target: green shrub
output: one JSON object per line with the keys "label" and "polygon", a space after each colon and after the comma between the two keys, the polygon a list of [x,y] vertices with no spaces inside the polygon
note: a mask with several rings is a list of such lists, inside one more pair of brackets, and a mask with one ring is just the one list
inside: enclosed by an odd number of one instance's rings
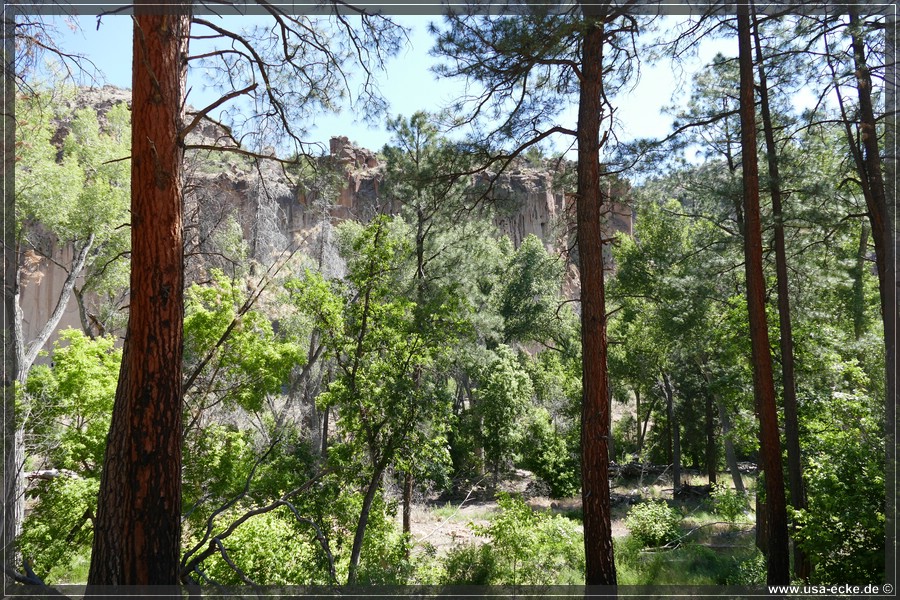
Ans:
{"label": "green shrub", "polygon": [[564,498],[574,496],[580,489],[577,457],[569,448],[564,437],[557,432],[546,409],[536,409],[526,431],[521,452],[523,460],[523,466],[531,471],[550,487],[550,497],[555,498]]}
{"label": "green shrub", "polygon": [[634,538],[640,541],[644,547],[658,547],[676,540],[680,534],[680,525],[682,518],[679,512],[669,506],[663,500],[655,501],[651,500],[638,504],[631,509],[625,519],[625,523]]}
{"label": "green shrub", "polygon": [[497,568],[495,554],[490,545],[478,545],[470,543],[452,549],[445,559],[444,564],[443,583],[457,585],[489,585],[493,582]]}
{"label": "green shrub", "polygon": [[575,584],[583,582],[583,538],[577,531],[574,523],[562,516],[535,512],[520,499],[502,493],[497,500],[502,512],[487,526],[471,525],[472,530],[479,536],[488,538],[488,542],[482,546],[468,545],[453,549],[445,560],[444,584],[499,585],[530,585]]}
{"label": "green shrub", "polygon": [[751,586],[764,585],[766,581],[766,560],[764,555],[757,550],[752,555],[742,560],[736,562],[731,574],[726,579],[726,585],[746,585]]}
{"label": "green shrub", "polygon": [[747,500],[746,495],[724,484],[719,483],[714,485],[711,491],[711,497],[714,512],[730,522],[736,522],[744,517],[747,506]]}
{"label": "green shrub", "polygon": [[[223,541],[229,559],[252,581],[269,585],[297,584],[301,585],[328,584],[327,567],[321,548],[308,532],[301,533],[295,525],[293,517],[285,507],[250,518]],[[202,571],[214,582],[225,585],[243,585],[243,580],[226,562],[218,553],[203,562]],[[231,517],[239,517],[239,512],[232,512]]]}

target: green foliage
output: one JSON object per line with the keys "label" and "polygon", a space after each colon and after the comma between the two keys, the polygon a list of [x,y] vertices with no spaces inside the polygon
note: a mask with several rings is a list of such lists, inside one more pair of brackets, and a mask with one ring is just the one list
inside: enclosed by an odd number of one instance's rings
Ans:
{"label": "green foliage", "polygon": [[[616,563],[617,579],[618,585],[712,585],[739,584],[734,580],[735,570],[749,564],[751,559],[746,557],[747,551],[739,549],[733,552],[719,552],[699,544],[688,543],[671,550],[652,552],[642,552],[643,544],[631,535],[614,539],[614,552]],[[759,584],[748,577],[747,584]],[[763,583],[765,578],[763,563]]]}
{"label": "green foliage", "polygon": [[721,483],[716,483],[710,492],[713,508],[716,513],[731,522],[736,522],[744,519],[747,508],[747,497],[728,485]]}
{"label": "green foliage", "polygon": [[505,346],[499,346],[496,351],[496,358],[487,368],[481,377],[481,384],[476,393],[477,399],[477,414],[480,419],[480,443],[484,450],[486,461],[496,476],[506,462],[514,459],[514,452],[519,449],[525,431],[522,417],[528,410],[533,393],[533,386],[527,373],[523,370],[516,356],[511,349]]}
{"label": "green foliage", "polygon": [[508,585],[529,585],[574,584],[583,581],[583,541],[573,522],[561,516],[535,512],[520,499],[506,494],[500,494],[497,499],[502,512],[487,525],[471,525],[475,533],[490,540],[482,546],[466,545],[451,550],[445,561],[444,584]]}
{"label": "green foliage", "polygon": [[[26,245],[46,254],[46,232],[55,235],[59,244],[75,244],[76,252],[91,240],[92,247],[86,262],[82,292],[91,290],[112,301],[128,283],[127,261],[119,259],[128,249],[130,242],[128,229],[121,225],[127,223],[130,204],[130,163],[127,159],[130,153],[130,112],[124,102],[109,108],[102,125],[95,110],[86,108],[73,112],[60,96],[67,92],[62,88],[38,89],[33,94],[16,98],[16,214],[20,234]],[[52,143],[59,121],[68,121],[68,130],[60,150]],[[32,227],[40,222],[41,228]]]}
{"label": "green foliage", "polygon": [[560,307],[563,263],[559,257],[550,255],[540,240],[535,235],[528,235],[510,259],[498,295],[498,311],[504,320],[504,343],[515,341],[545,343],[554,342],[563,346],[572,345],[575,331],[574,316],[568,306]]}
{"label": "green foliage", "polygon": [[34,559],[35,571],[49,582],[73,582],[85,568],[92,540],[89,516],[94,514],[100,477],[122,352],[116,348],[112,337],[89,338],[77,329],[62,330],[53,348],[51,365],[37,365],[31,369],[19,409],[24,417],[29,452],[35,467],[55,469],[60,473],[50,480],[41,480],[27,492],[35,503],[24,523],[20,542],[23,555]]}
{"label": "green foliage", "polygon": [[680,513],[662,500],[649,500],[636,505],[630,509],[624,523],[634,539],[638,540],[644,547],[659,547],[674,541],[679,537],[682,517]]}
{"label": "green foliage", "polygon": [[792,513],[796,539],[810,556],[813,567],[812,581],[823,583],[875,581],[884,575],[884,453],[872,439],[880,439],[881,420],[875,417],[867,400],[843,394],[839,399],[823,403],[819,415],[810,425],[816,433],[815,438],[809,442],[805,475],[808,487],[808,509]]}
{"label": "green foliage", "polygon": [[[314,539],[309,539],[308,532],[303,532],[295,525],[293,516],[287,508],[279,508],[261,515],[254,516],[237,528],[234,533],[223,541],[228,556],[251,581],[275,585],[309,585],[330,583],[322,577],[328,568],[323,568],[321,552]],[[203,571],[211,580],[224,585],[241,585],[245,583],[222,557],[220,552],[203,563]],[[222,516],[226,519],[233,519],[240,516],[239,511],[232,511]]]}
{"label": "green foliage", "polygon": [[575,495],[580,490],[580,478],[577,454],[570,449],[565,438],[556,430],[546,409],[540,408],[532,414],[526,429],[522,446],[522,465],[533,472],[543,481],[549,485],[552,498],[563,498]]}
{"label": "green foliage", "polygon": [[243,310],[247,295],[238,282],[224,275],[221,271],[213,270],[209,285],[192,285],[185,294],[184,349],[187,372],[202,366],[202,361],[212,354],[214,359],[203,367],[204,394],[248,410],[259,410],[266,395],[277,393],[288,378],[291,370],[295,365],[305,363],[305,352],[298,341],[274,333],[270,319],[261,309]]}
{"label": "green foliage", "polygon": [[736,560],[732,571],[727,577],[725,583],[729,585],[756,586],[760,586],[766,584],[766,572],[767,568],[765,555],[754,548],[754,553],[742,560]]}
{"label": "green foliage", "polygon": [[22,413],[29,414],[26,427],[33,441],[33,451],[44,457],[53,468],[72,470],[88,477],[99,477],[115,394],[122,351],[114,347],[114,340],[111,336],[91,339],[77,329],[62,330],[52,352],[52,366],[40,365],[33,367],[25,386],[26,395]]}
{"label": "green foliage", "polygon": [[18,540],[23,557],[32,559],[35,573],[42,577],[46,583],[82,583],[85,569],[92,542],[92,529],[91,520],[95,512],[99,487],[99,477],[79,478],[62,475],[47,481],[41,481],[28,495],[38,498],[38,502],[24,521],[22,533]]}

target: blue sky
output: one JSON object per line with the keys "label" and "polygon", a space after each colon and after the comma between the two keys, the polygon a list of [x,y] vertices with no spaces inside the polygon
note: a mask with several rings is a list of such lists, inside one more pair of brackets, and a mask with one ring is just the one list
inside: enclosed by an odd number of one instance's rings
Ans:
{"label": "blue sky", "polygon": [[[462,82],[439,80],[429,70],[435,60],[428,52],[433,43],[426,29],[427,23],[439,19],[434,16],[407,16],[396,18],[400,23],[411,28],[411,47],[404,48],[397,57],[387,60],[386,71],[379,75],[380,87],[389,103],[391,115],[402,114],[408,116],[418,110],[436,111],[463,91]],[[75,32],[58,20],[61,48],[88,56],[104,74],[103,82],[130,88],[131,54],[131,19],[127,16],[104,16],[98,27],[96,16],[85,16],[77,19],[81,27]],[[664,135],[670,128],[671,118],[661,113],[662,106],[670,104],[672,94],[678,83],[672,69],[663,64],[655,66],[643,65],[640,82],[626,97],[617,100],[617,117],[623,123],[620,139]],[[331,136],[344,135],[362,146],[377,150],[390,141],[385,129],[366,126],[353,112],[345,110],[341,115],[317,114],[315,125],[310,128],[310,141],[326,143]],[[199,108],[217,98],[217,94],[202,91],[202,83],[189,74],[189,103]],[[701,45],[698,65],[707,61],[718,51],[736,54],[736,41],[714,42]],[[561,124],[574,128],[576,110],[574,106],[564,116],[569,121]]]}

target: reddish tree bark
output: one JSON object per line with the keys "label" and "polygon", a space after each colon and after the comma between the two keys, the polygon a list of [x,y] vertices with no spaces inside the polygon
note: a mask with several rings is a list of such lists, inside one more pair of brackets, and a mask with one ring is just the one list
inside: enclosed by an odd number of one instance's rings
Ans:
{"label": "reddish tree bark", "polygon": [[609,415],[606,324],[601,226],[601,211],[602,203],[599,162],[604,28],[601,21],[589,19],[582,44],[582,76],[578,120],[577,210],[577,242],[580,261],[583,387],[583,399],[581,428],[582,462],[582,489],[587,585],[614,585],[616,581],[610,518],[610,494],[608,477],[609,455]]}
{"label": "reddish tree bark", "polygon": [[784,484],[773,374],[765,307],[765,282],[763,267],[756,135],[754,84],[751,48],[749,6],[739,4],[737,13],[740,75],[740,101],[743,196],[745,231],[744,239],[746,283],[755,392],[760,424],[761,455],[765,474],[767,541],[767,584],[788,584],[790,580],[787,521]]}
{"label": "reddish tree bark", "polygon": [[187,45],[190,22],[186,6],[179,16],[170,4],[163,10],[150,6],[136,6],[133,49],[132,168],[132,264],[129,320],[101,482],[88,585],[176,585],[179,581],[181,486],[183,271],[182,219],[182,176],[183,148],[179,135],[182,124]]}
{"label": "reddish tree bark", "polygon": [[[758,22],[754,15],[753,26],[759,82],[760,106],[769,172],[768,187],[772,202],[774,226],[774,241],[780,338],[779,342],[781,358],[783,393],[785,437],[787,452],[791,505],[799,511],[807,506],[801,459],[798,409],[794,363],[794,347],[790,306],[786,250],[782,202],[783,198],[774,128],[770,111],[767,80],[758,28]],[[794,544],[794,572],[797,577],[808,580],[811,569],[809,559],[799,546]]]}

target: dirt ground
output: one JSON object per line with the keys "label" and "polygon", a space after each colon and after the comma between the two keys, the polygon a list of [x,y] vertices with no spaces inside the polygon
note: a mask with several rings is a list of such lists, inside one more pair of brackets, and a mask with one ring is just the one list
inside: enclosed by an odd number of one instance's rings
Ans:
{"label": "dirt ground", "polygon": [[[454,495],[447,494],[425,498],[413,504],[411,519],[411,530],[415,548],[420,552],[432,548],[438,554],[445,554],[455,546],[470,543],[480,544],[487,541],[471,533],[470,524],[486,525],[499,508],[493,494],[482,484],[465,489]],[[622,537],[628,534],[624,521],[630,507],[644,499],[653,498],[672,499],[672,480],[665,474],[661,476],[649,475],[641,479],[616,479],[611,482],[612,537]],[[537,510],[548,510],[558,514],[581,512],[581,497],[563,499],[552,499],[541,493],[539,486],[533,484],[534,476],[527,471],[517,470],[499,483],[496,490],[518,494],[524,497],[527,504]],[[679,502],[687,506],[688,513],[704,506],[704,497],[679,498]],[[692,476],[686,472],[685,483],[699,485],[705,482],[705,478]]]}
{"label": "dirt ground", "polygon": [[[453,496],[447,495],[429,498],[413,505],[411,519],[411,530],[415,547],[421,550],[429,545],[440,555],[459,545],[469,543],[482,544],[486,539],[473,535],[469,524],[487,525],[491,516],[500,511],[497,502],[483,486],[476,486],[470,493]],[[581,511],[581,498],[555,499],[535,492],[531,485],[532,475],[526,471],[518,471],[498,484],[497,490],[523,495],[529,507],[538,510],[552,511],[557,514]],[[629,495],[613,492],[612,534],[615,538],[628,534],[624,524],[624,518],[629,506],[638,501],[638,496],[631,502]]]}

